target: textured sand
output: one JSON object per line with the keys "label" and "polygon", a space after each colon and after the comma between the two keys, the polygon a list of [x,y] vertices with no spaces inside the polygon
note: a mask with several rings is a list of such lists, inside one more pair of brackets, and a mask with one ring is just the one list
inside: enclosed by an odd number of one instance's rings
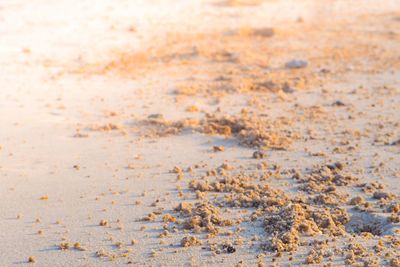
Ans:
{"label": "textured sand", "polygon": [[[183,222],[186,217],[173,209],[181,202],[197,203],[196,194],[188,186],[189,180],[218,179],[224,176],[218,168],[224,163],[226,173],[257,177],[252,183],[266,184],[291,196],[314,197],[313,193],[302,191],[293,174],[307,175],[311,169],[337,162],[344,164],[346,173],[357,178],[356,182],[337,188],[339,200],[334,205],[347,210],[351,219],[342,235],[333,240],[329,234],[301,238],[301,242],[330,239],[329,247],[318,250],[326,253],[319,264],[343,265],[356,244],[365,246],[354,262],[365,266],[396,265],[400,260],[399,222],[387,220],[390,215],[397,219],[400,211],[386,211],[399,202],[400,184],[400,1],[361,1],[356,5],[343,1],[160,1],[88,1],[25,1],[17,0],[0,2],[0,201],[0,266],[22,265],[53,266],[116,266],[130,263],[136,266],[252,266],[264,264],[303,265],[316,247],[304,244],[297,250],[279,255],[262,245],[271,235],[263,224],[268,212],[253,220],[229,227],[218,226],[220,233],[210,241],[206,232],[185,231],[171,219],[161,220],[166,213]],[[225,202],[219,202],[222,215],[226,219],[246,218],[256,209],[239,205],[233,208]],[[368,212],[357,211],[348,201],[356,196],[362,196],[371,206]],[[308,61],[306,68],[290,70],[284,64],[293,59]],[[213,206],[221,194],[207,191],[206,198]],[[234,244],[235,253],[227,253],[226,241]],[[383,188],[367,190],[370,183],[380,183]],[[384,241],[383,253],[375,249],[380,239]],[[211,242],[223,251],[213,256]],[[254,151],[261,151],[265,158],[253,159]],[[390,201],[381,196],[375,192],[393,194]],[[172,170],[176,165],[183,170],[182,176]],[[266,182],[259,179],[259,173],[268,175]],[[239,124],[246,132],[234,132]],[[364,230],[374,234],[362,236]],[[197,238],[180,240],[189,235]],[[375,222],[378,228],[367,228]]]}

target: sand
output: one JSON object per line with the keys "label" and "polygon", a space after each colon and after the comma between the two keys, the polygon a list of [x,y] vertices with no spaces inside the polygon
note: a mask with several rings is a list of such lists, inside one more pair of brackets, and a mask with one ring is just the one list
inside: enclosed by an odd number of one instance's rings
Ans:
{"label": "sand", "polygon": [[0,83],[0,241],[0,266],[298,266],[307,264],[325,266],[400,266],[400,25],[399,0],[363,1],[356,5],[345,1],[317,0],[155,1],[71,1],[15,1],[0,2],[0,61],[2,68]]}

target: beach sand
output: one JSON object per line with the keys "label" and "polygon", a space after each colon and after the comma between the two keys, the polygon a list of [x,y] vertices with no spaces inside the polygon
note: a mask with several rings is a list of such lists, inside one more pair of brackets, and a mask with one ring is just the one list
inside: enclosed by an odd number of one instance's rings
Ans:
{"label": "beach sand", "polygon": [[28,1],[17,0],[0,2],[0,217],[0,266],[299,266],[308,264],[319,266],[400,266],[400,1],[263,0],[178,0],[92,1],[88,0]]}

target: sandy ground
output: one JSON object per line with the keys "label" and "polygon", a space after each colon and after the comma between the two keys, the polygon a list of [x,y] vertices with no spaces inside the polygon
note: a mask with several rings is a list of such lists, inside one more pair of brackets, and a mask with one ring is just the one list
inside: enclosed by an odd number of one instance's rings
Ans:
{"label": "sandy ground", "polygon": [[[225,266],[317,265],[400,266],[400,203],[400,1],[292,1],[288,0],[264,1],[165,1],[47,0],[27,1],[15,0],[0,2],[0,217],[0,265],[75,266]],[[206,209],[197,214],[200,203],[207,203]],[[194,237],[186,243],[181,241],[185,237]]]}

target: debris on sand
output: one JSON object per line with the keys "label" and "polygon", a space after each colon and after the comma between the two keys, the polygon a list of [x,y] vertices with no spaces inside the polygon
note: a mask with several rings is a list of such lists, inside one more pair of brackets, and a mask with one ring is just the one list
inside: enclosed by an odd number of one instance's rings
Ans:
{"label": "debris on sand", "polygon": [[393,146],[400,145],[400,139],[397,140],[392,142],[391,145]]}
{"label": "debris on sand", "polygon": [[59,249],[62,250],[68,250],[70,248],[70,244],[67,242],[62,242],[64,243],[60,243],[58,246]]}
{"label": "debris on sand", "polygon": [[103,219],[99,222],[100,227],[101,226],[108,226],[109,224],[107,220]]}
{"label": "debris on sand", "polygon": [[213,253],[218,254],[224,253],[231,254],[236,252],[236,248],[235,247],[231,242],[227,241],[226,241],[221,244],[210,244],[210,249]]}
{"label": "debris on sand", "polygon": [[274,29],[269,27],[259,28],[244,27],[239,29],[239,34],[242,36],[246,36],[259,37],[268,38],[274,36],[275,32]]}
{"label": "debris on sand", "polygon": [[263,159],[265,156],[265,154],[261,151],[254,151],[252,157],[255,159]]}
{"label": "debris on sand", "polygon": [[90,130],[95,131],[107,132],[115,130],[120,130],[124,128],[123,126],[118,124],[112,123],[108,123],[104,124],[94,124],[89,127]]}
{"label": "debris on sand", "polygon": [[365,199],[361,196],[357,196],[353,198],[352,198],[349,203],[351,205],[361,205],[365,203]]}
{"label": "debris on sand", "polygon": [[244,145],[252,147],[266,147],[274,149],[283,150],[289,149],[292,143],[293,136],[289,132],[285,132],[278,127],[279,122],[273,122],[266,120],[244,115],[239,117],[224,116],[222,117],[209,116],[201,122],[202,127],[201,131],[205,133],[214,135],[216,134],[228,136],[235,136]]}
{"label": "debris on sand", "polygon": [[221,145],[222,146],[213,146],[213,151],[216,152],[223,152],[225,149],[225,147]]}
{"label": "debris on sand", "polygon": [[76,138],[85,138],[89,137],[89,135],[85,133],[78,132],[74,134],[73,137]]}
{"label": "debris on sand", "polygon": [[[194,203],[181,202],[175,210],[178,212],[176,222],[183,231],[191,230],[195,234],[207,232],[208,238],[221,235],[226,227],[240,227],[241,222],[252,223],[261,221],[266,236],[260,240],[260,246],[267,252],[275,252],[279,254],[286,252],[294,253],[301,246],[307,246],[307,240],[313,237],[308,254],[305,260],[306,264],[317,264],[334,255],[325,251],[329,240],[344,239],[350,235],[356,235],[364,239],[366,228],[356,232],[351,226],[354,222],[346,205],[361,205],[365,203],[365,199],[361,196],[352,198],[349,202],[340,194],[334,191],[333,187],[358,188],[358,178],[351,175],[346,165],[340,162],[336,162],[331,164],[317,165],[300,175],[298,171],[292,169],[293,177],[302,190],[293,195],[271,187],[262,176],[242,173],[236,174],[229,172],[210,174],[190,181],[188,187],[197,195],[201,194],[200,202]],[[232,253],[237,250],[232,246],[222,247],[210,244],[210,249],[216,254],[223,253]],[[232,208],[245,211],[248,215],[235,218],[225,218],[227,210]],[[364,257],[362,261],[375,262],[375,257]],[[378,194],[383,198],[387,198],[387,195]],[[206,192],[213,194],[212,198],[208,196]],[[321,238],[327,242],[318,243]],[[334,200],[328,201],[331,197]]]}
{"label": "debris on sand", "polygon": [[193,207],[191,203],[181,202],[175,209],[175,210],[180,212],[184,214],[191,214],[192,210]]}
{"label": "debris on sand", "polygon": [[181,241],[181,246],[184,247],[188,247],[193,246],[200,245],[203,243],[195,237],[193,236],[188,236],[184,237]]}
{"label": "debris on sand", "polygon": [[153,212],[149,213],[146,217],[143,218],[144,221],[155,221],[155,220],[157,217],[158,216],[154,213]]}
{"label": "debris on sand", "polygon": [[268,248],[278,251],[291,251],[296,250],[299,244],[301,234],[311,236],[320,233],[336,236],[345,234],[344,226],[349,220],[349,215],[345,210],[341,209],[320,208],[308,205],[290,204],[288,206],[280,208],[276,213],[267,214],[264,223],[266,232],[272,236],[266,244]]}
{"label": "debris on sand", "polygon": [[373,193],[373,197],[376,199],[380,199],[391,200],[395,198],[395,195],[392,193],[390,193],[382,191],[377,191]]}
{"label": "debris on sand", "polygon": [[285,67],[289,69],[299,69],[304,68],[308,66],[308,62],[304,60],[292,59],[294,60],[291,60],[285,63]]}
{"label": "debris on sand", "polygon": [[32,256],[29,256],[28,258],[28,262],[31,263],[36,263],[36,259]]}
{"label": "debris on sand", "polygon": [[182,173],[182,169],[179,167],[178,166],[174,166],[174,168],[170,171],[173,173],[179,174]]}
{"label": "debris on sand", "polygon": [[162,218],[163,221],[166,222],[176,222],[176,217],[175,217],[170,214],[165,214]]}
{"label": "debris on sand", "polygon": [[332,103],[332,106],[342,107],[347,105],[342,101],[340,100],[336,100],[336,101]]}
{"label": "debris on sand", "polygon": [[85,251],[86,249],[86,248],[82,246],[79,242],[75,242],[77,243],[74,243],[73,248],[74,246],[74,249],[81,251]]}
{"label": "debris on sand", "polygon": [[197,232],[208,232],[211,234],[218,234],[218,226],[224,226],[233,224],[229,220],[225,220],[221,218],[219,209],[213,205],[206,203],[196,203],[192,210],[185,212],[185,219],[182,225],[184,229],[193,229]]}
{"label": "debris on sand", "polygon": [[103,249],[98,250],[95,254],[96,256],[100,258],[103,257],[107,258],[113,261],[114,260],[116,259],[116,255],[113,254],[107,251],[102,248]]}
{"label": "debris on sand", "polygon": [[144,135],[149,137],[175,135],[180,133],[185,129],[190,129],[194,131],[211,135],[222,135],[228,137],[234,137],[238,139],[240,143],[246,146],[253,147],[267,148],[279,150],[287,150],[291,147],[293,140],[299,138],[299,134],[290,129],[290,122],[283,118],[279,118],[273,121],[265,118],[256,117],[249,114],[241,114],[237,116],[224,116],[206,115],[205,119],[199,120],[187,119],[174,122],[164,121],[143,121],[145,126]]}

